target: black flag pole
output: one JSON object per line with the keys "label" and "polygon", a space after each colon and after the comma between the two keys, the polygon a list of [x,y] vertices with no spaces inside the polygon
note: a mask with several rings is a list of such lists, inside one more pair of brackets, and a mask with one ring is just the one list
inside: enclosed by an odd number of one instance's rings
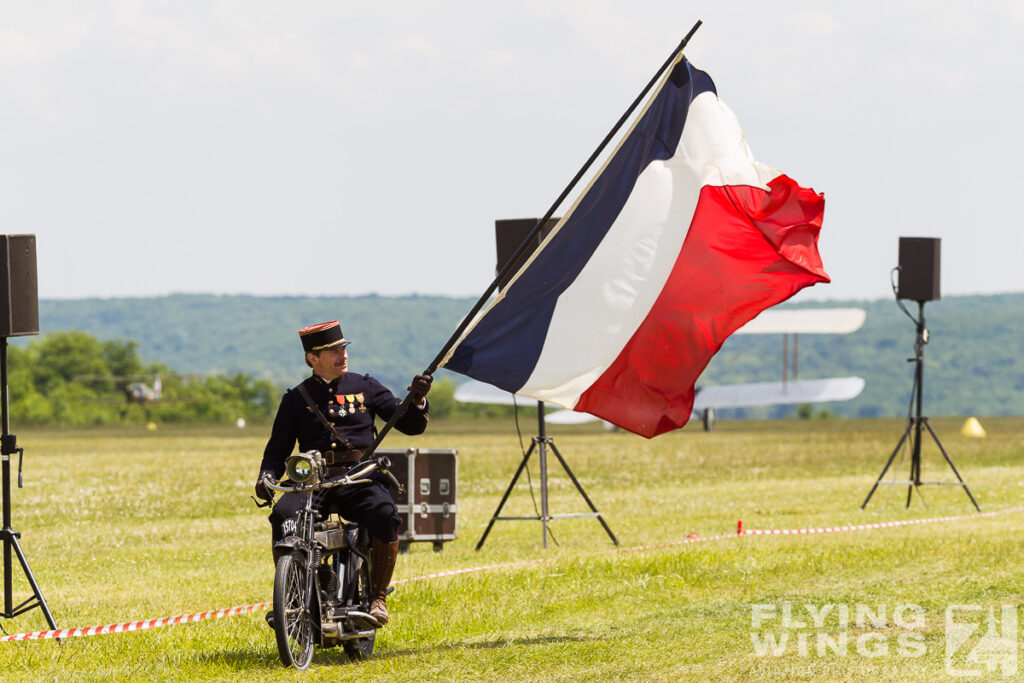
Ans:
{"label": "black flag pole", "polygon": [[[615,124],[547,211],[539,220],[512,255],[458,327],[422,374],[432,376],[441,362],[458,341],[505,277],[520,265],[520,261],[530,245],[544,226],[582,178],[658,81],[664,72],[684,49],[703,21],[698,20]],[[366,454],[367,457],[372,456],[385,436],[406,411],[412,402],[412,393],[407,394],[392,416],[381,429]]]}

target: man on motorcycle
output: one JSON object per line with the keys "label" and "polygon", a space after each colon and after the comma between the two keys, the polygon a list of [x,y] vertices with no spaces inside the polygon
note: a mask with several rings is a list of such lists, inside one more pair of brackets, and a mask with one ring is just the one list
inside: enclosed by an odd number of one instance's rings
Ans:
{"label": "man on motorcycle", "polygon": [[[325,458],[329,475],[342,474],[362,457],[374,439],[374,417],[390,420],[401,401],[373,377],[348,372],[347,341],[337,320],[310,326],[299,331],[307,365],[312,369],[312,375],[283,395],[264,454],[256,487],[256,496],[271,501],[271,493],[263,484],[264,473],[278,480],[285,472],[285,461],[298,441],[299,452],[320,451]],[[389,621],[385,598],[398,555],[398,532],[400,520],[394,500],[382,475],[374,472],[371,484],[328,489],[320,501],[321,509],[328,508],[368,530],[371,540],[371,615],[382,625]],[[408,388],[414,402],[394,426],[404,434],[416,435],[424,432],[428,419],[426,397],[433,378],[428,375],[416,375]],[[274,545],[283,537],[282,524],[291,519],[304,503],[301,494],[287,493],[278,500],[270,516]]]}

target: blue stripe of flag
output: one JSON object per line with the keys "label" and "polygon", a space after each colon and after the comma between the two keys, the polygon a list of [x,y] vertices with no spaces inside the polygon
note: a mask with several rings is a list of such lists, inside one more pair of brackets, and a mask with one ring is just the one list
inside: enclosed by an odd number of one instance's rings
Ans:
{"label": "blue stripe of flag", "polygon": [[525,272],[506,289],[504,298],[491,308],[457,347],[444,367],[513,392],[523,386],[531,375],[541,353],[558,298],[573,283],[603,239],[628,199],[639,176],[652,161],[669,159],[675,154],[691,101],[704,92],[717,92],[708,74],[695,68],[684,58],[674,68],[670,76],[636,126],[563,226]]}

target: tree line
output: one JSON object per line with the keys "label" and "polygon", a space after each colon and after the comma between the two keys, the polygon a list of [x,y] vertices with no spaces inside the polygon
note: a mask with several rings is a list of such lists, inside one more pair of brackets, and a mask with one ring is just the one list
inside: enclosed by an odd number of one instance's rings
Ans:
{"label": "tree line", "polygon": [[[8,356],[8,384],[11,421],[18,424],[76,426],[158,421],[171,422],[217,422],[266,419],[276,407],[279,392],[271,382],[254,378],[241,372],[228,375],[180,376],[163,363],[143,363],[139,357],[137,343],[131,340],[100,340],[82,331],[51,332],[22,346],[10,346]],[[131,385],[141,383],[152,389],[158,377],[163,386],[160,400],[130,402],[126,395]]]}
{"label": "tree line", "polygon": [[[163,362],[181,372],[231,376],[237,373],[274,384],[278,395],[307,375],[296,330],[311,323],[338,318],[352,344],[349,348],[351,371],[372,374],[397,394],[403,391],[413,374],[425,368],[472,306],[473,299],[431,296],[287,297],[175,295],[162,297],[39,301],[42,331],[82,330],[102,340],[131,339],[141,359]],[[977,296],[950,296],[926,305],[930,340],[925,353],[925,402],[928,415],[1024,415],[1024,293]],[[858,306],[867,310],[866,325],[850,335],[799,335],[799,378],[808,379],[855,374],[867,380],[864,392],[852,401],[814,406],[849,418],[906,415],[912,381],[915,326],[890,298],[874,301],[836,301],[783,307]],[[728,340],[698,381],[698,387],[726,383],[779,381],[782,373],[782,335],[737,335]],[[450,401],[445,396],[461,378],[441,370],[431,394],[432,416],[442,418]],[[794,405],[728,410],[722,418],[781,417],[795,413]],[[452,405],[454,413],[478,409]],[[11,346],[26,344],[20,337]]]}
{"label": "tree line", "polygon": [[[136,341],[119,339],[102,341],[87,333],[75,330],[49,333],[22,346],[10,346],[8,352],[8,377],[10,414],[13,424],[72,426],[168,422],[231,423],[241,418],[249,422],[271,419],[283,391],[271,382],[242,372],[202,375],[179,375],[165,363],[141,361]],[[503,416],[512,413],[508,406],[479,406],[460,404],[454,400],[455,385],[449,378],[436,381],[430,395],[430,413],[433,418],[460,416]],[[150,401],[129,401],[127,394],[133,385],[144,384],[151,390],[158,378],[162,386],[161,398]]]}

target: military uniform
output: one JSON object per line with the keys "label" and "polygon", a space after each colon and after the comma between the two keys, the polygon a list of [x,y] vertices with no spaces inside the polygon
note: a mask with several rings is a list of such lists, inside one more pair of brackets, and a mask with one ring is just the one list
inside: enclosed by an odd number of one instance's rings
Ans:
{"label": "military uniform", "polygon": [[[297,441],[300,453],[316,450],[325,455],[329,465],[358,460],[358,454],[347,452],[351,449],[366,450],[374,439],[373,427],[375,415],[386,421],[391,418],[400,401],[385,387],[370,375],[358,375],[350,372],[328,383],[313,373],[303,384],[321,413],[350,444],[340,443],[313,413],[296,387],[283,396],[263,458],[260,471],[270,471],[279,479],[285,469],[285,461]],[[427,424],[427,411],[412,405],[397,422],[394,427],[409,436],[423,433]]]}
{"label": "military uniform", "polygon": [[[309,326],[299,331],[307,364],[314,369],[313,375],[283,395],[264,454],[255,493],[263,499],[273,499],[264,481],[264,475],[279,479],[285,471],[285,463],[297,442],[301,453],[316,450],[325,456],[329,475],[340,474],[343,468],[358,461],[373,441],[375,416],[390,420],[401,403],[390,391],[369,375],[359,375],[348,372],[347,341],[337,320]],[[368,483],[330,488],[316,493],[316,505],[324,514],[337,513],[367,530],[371,539],[370,560],[370,615],[381,626],[389,621],[385,598],[398,554],[398,531],[400,520],[395,503],[382,474],[373,472]],[[416,375],[410,388],[412,403],[394,426],[407,435],[421,434],[427,425],[427,406],[425,398],[431,383],[430,375]],[[293,518],[305,505],[305,495],[287,492],[278,499],[270,516],[274,544],[283,537],[282,528],[285,521]]]}
{"label": "military uniform", "polygon": [[[340,442],[310,409],[297,387],[286,392],[282,399],[264,454],[260,469],[280,478],[285,470],[285,463],[297,440],[300,453],[316,450],[323,454],[329,466],[343,466],[358,461],[362,451],[372,445],[375,415],[388,421],[401,401],[372,376],[347,373],[329,383],[315,374],[302,382],[318,409],[348,443]],[[321,494],[321,506],[367,528],[371,536],[385,542],[397,541],[400,522],[397,509],[383,476],[373,473],[372,484],[329,489]],[[304,497],[298,494],[284,494],[277,502],[270,517],[274,543],[282,537],[281,525],[304,505]],[[412,405],[394,426],[404,433],[413,436],[424,432],[427,424],[427,410]]]}

